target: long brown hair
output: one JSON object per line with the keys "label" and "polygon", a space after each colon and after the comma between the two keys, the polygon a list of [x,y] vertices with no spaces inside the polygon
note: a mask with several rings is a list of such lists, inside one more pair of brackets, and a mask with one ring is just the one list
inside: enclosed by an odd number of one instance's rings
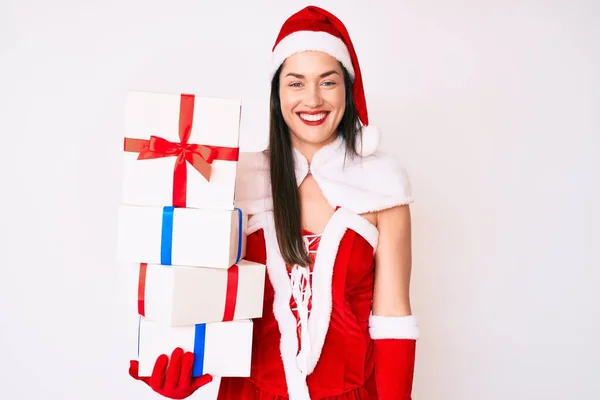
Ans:
{"label": "long brown hair", "polygon": [[[285,262],[290,265],[308,266],[311,261],[305,248],[302,238],[301,214],[299,194],[295,172],[294,156],[289,129],[284,120],[281,109],[279,92],[280,82],[281,65],[274,75],[271,83],[270,106],[270,132],[269,145],[267,151],[269,156],[271,185],[275,228],[280,252]],[[346,155],[357,156],[356,147],[357,141],[362,139],[360,122],[354,102],[351,77],[346,69],[340,63],[344,76],[344,82],[346,91],[345,102],[345,111],[337,130],[339,135],[343,136],[346,146]]]}

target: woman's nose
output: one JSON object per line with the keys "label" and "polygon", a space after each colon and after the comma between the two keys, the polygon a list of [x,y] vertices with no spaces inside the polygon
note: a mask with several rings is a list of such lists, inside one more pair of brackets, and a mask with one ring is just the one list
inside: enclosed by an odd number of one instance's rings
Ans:
{"label": "woman's nose", "polygon": [[322,104],[323,101],[322,98],[319,86],[317,85],[310,85],[305,92],[305,97],[304,102],[306,106],[314,108]]}

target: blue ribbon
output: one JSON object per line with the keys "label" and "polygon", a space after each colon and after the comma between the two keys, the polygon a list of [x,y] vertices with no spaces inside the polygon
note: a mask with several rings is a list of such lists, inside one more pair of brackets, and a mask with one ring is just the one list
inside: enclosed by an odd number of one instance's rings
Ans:
{"label": "blue ribbon", "polygon": [[204,372],[203,373],[205,351],[206,331],[206,324],[195,324],[194,354],[194,363],[193,367],[192,376],[195,377],[202,376]]}
{"label": "blue ribbon", "polygon": [[242,233],[243,235],[242,228],[242,218],[243,214],[241,209],[237,208],[235,208],[235,212],[237,210],[239,219],[238,224],[238,244],[237,248],[238,248],[235,264],[236,264],[240,261],[241,257],[242,247]]}
{"label": "blue ribbon", "polygon": [[174,206],[167,206],[163,208],[162,223],[161,248],[161,265],[171,265],[172,255],[173,222],[174,210]]}

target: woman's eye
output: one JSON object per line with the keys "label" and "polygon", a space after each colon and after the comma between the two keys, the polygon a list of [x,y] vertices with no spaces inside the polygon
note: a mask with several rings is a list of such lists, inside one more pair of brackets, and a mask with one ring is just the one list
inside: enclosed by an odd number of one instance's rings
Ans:
{"label": "woman's eye", "polygon": [[324,82],[323,85],[327,86],[331,86],[335,85],[335,82],[331,81],[326,81],[328,82]]}
{"label": "woman's eye", "polygon": [[300,87],[301,83],[297,82],[294,82],[289,85],[291,87]]}

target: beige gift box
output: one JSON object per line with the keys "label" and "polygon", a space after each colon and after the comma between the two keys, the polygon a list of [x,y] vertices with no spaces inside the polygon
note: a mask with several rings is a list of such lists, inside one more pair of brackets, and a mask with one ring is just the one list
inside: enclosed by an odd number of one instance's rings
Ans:
{"label": "beige gift box", "polygon": [[266,273],[265,265],[245,260],[242,260],[228,269],[185,267],[181,266],[168,266],[153,264],[138,264],[138,311],[146,319],[173,326],[178,326],[257,318],[262,317],[264,292]]}

